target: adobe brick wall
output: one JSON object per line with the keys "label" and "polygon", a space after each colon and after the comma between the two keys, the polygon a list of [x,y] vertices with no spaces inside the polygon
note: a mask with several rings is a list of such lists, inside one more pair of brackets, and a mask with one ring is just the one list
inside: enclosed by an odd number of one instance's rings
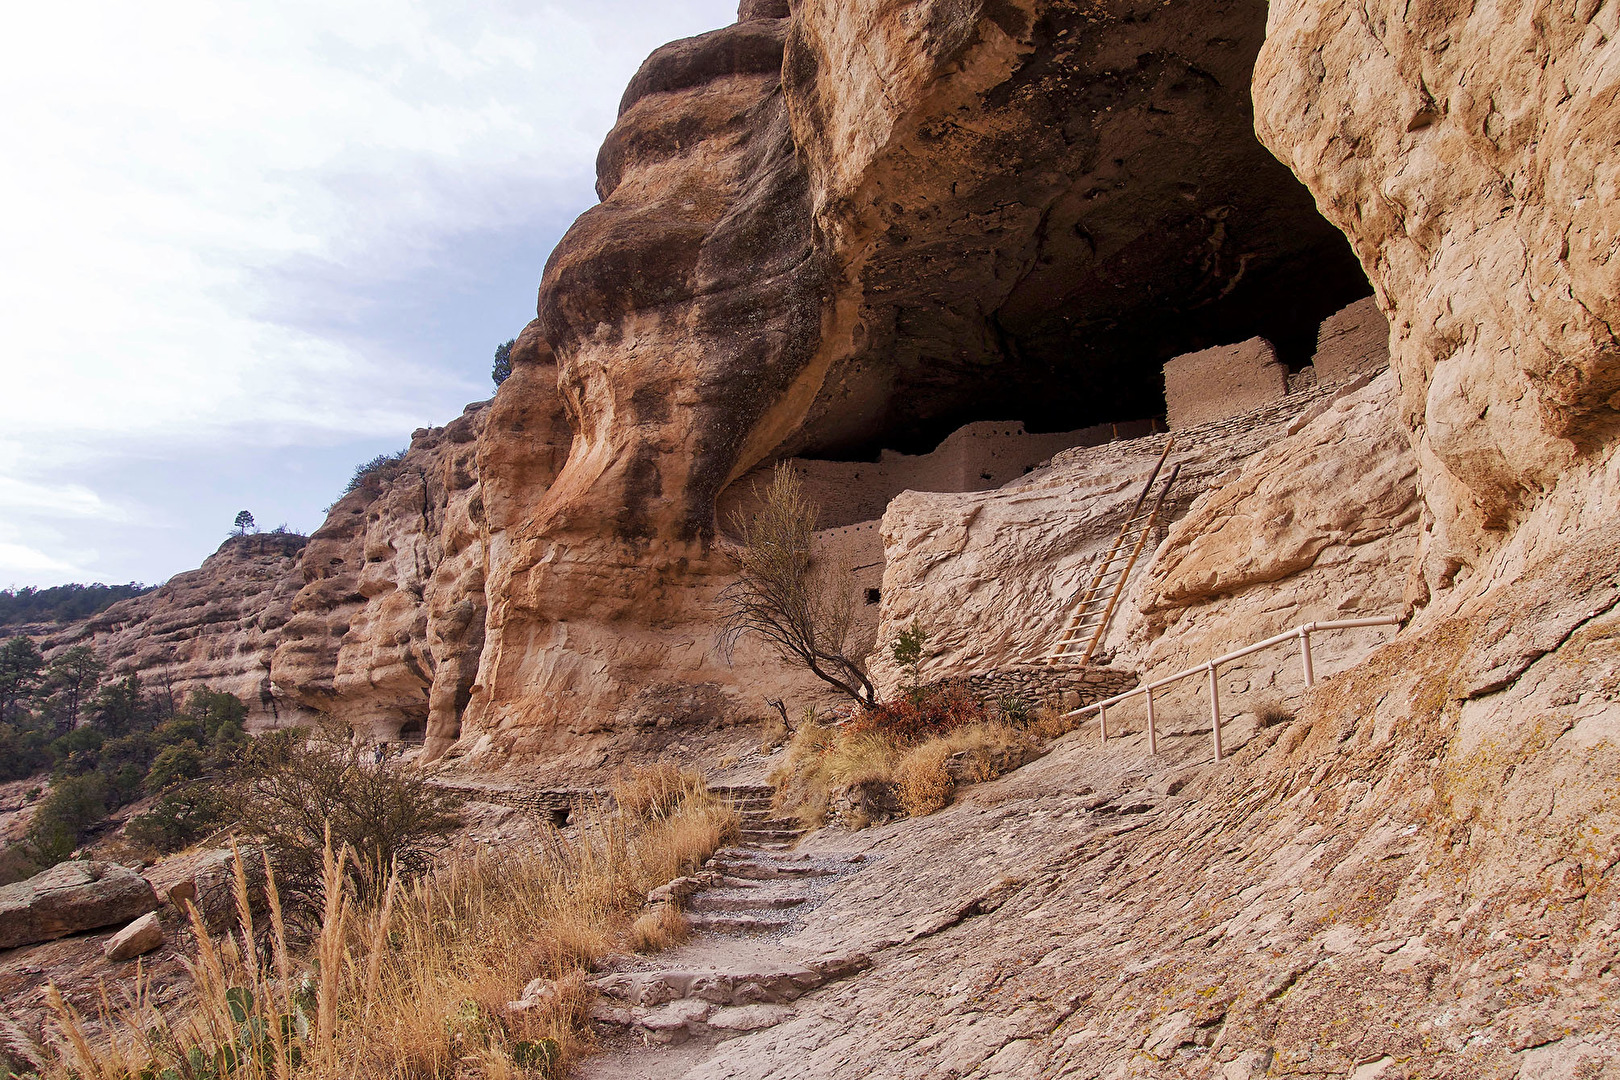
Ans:
{"label": "adobe brick wall", "polygon": [[1389,325],[1373,296],[1349,305],[1320,324],[1317,351],[1312,363],[1319,383],[1328,384],[1383,370],[1389,363]]}
{"label": "adobe brick wall", "polygon": [[885,559],[881,531],[881,518],[836,528],[820,530],[814,534],[812,550],[817,561],[832,571],[845,575],[855,593],[855,607],[850,650],[852,655],[863,656],[876,648],[880,609],[880,595]]}
{"label": "adobe brick wall", "polygon": [[[1159,426],[1151,419],[1098,425],[1059,433],[1031,434],[1017,421],[980,421],[960,427],[926,455],[908,455],[885,450],[876,462],[791,459],[804,485],[806,497],[821,506],[821,525],[825,528],[841,527],[880,518],[891,500],[902,491],[960,492],[990,490],[1017,478],[1064,450],[1149,434]],[[752,489],[769,484],[772,465],[765,465],[732,484],[722,495],[716,510],[722,527],[729,530],[733,514],[750,512],[756,507]]]}
{"label": "adobe brick wall", "polygon": [[1248,412],[1285,397],[1290,389],[1286,366],[1277,361],[1273,346],[1263,338],[1256,337],[1236,344],[1212,348],[1174,358],[1165,364],[1163,371],[1169,429],[1175,431]]}

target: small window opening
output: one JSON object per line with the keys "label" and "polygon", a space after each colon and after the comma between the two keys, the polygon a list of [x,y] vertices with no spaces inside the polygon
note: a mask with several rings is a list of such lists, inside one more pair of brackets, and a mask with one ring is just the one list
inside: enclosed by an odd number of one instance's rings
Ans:
{"label": "small window opening", "polygon": [[865,591],[865,603],[868,605],[874,605],[880,603],[881,599],[881,590],[878,588],[867,588]]}

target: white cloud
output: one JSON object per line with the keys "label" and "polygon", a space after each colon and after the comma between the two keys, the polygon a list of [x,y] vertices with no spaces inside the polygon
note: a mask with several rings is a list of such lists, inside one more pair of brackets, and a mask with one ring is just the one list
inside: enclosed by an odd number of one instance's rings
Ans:
{"label": "white cloud", "polygon": [[[355,281],[399,282],[399,307],[434,302],[435,281],[458,281],[461,238],[569,216],[589,202],[594,157],[626,81],[645,54],[664,41],[728,22],[735,8],[708,0],[535,4],[438,0],[284,0],[275,4],[185,0],[25,5],[9,12],[0,51],[0,145],[7,147],[0,176],[0,396],[0,509],[11,515],[25,490],[36,518],[107,513],[117,499],[63,479],[62,467],[131,455],[192,455],[249,430],[266,443],[293,446],[388,438],[400,444],[413,426],[450,419],[461,402],[487,392],[480,370],[453,367],[401,337],[397,311],[380,307]],[[44,560],[40,534],[15,541]]]}

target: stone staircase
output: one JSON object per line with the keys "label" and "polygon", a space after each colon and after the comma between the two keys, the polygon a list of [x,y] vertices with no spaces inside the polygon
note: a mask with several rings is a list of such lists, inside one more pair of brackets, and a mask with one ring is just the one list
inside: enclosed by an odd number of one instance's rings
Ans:
{"label": "stone staircase", "polygon": [[[862,970],[870,963],[861,952],[807,955],[780,946],[780,938],[801,922],[803,910],[817,906],[827,881],[860,865],[846,858],[763,850],[750,842],[717,851],[696,874],[674,880],[648,894],[648,908],[669,903],[679,904],[696,939],[673,955],[633,961],[629,966],[593,980],[591,985],[601,996],[590,1014],[600,1033],[619,1033],[650,1044],[669,1045],[699,1036],[724,1037],[772,1026],[795,1015],[791,1003],[802,994]],[[734,938],[751,938],[756,944],[737,949],[725,943]]]}
{"label": "stone staircase", "polygon": [[744,845],[754,845],[766,850],[787,850],[808,830],[796,819],[772,817],[771,810],[775,789],[769,785],[719,785],[710,787],[711,794],[729,799],[738,810],[742,818],[740,838]]}

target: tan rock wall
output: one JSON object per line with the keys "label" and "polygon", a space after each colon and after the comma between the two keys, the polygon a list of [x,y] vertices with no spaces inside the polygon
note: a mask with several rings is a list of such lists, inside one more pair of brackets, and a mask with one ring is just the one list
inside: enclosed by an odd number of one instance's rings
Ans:
{"label": "tan rock wall", "polygon": [[309,711],[332,715],[353,724],[365,737],[383,740],[424,738],[431,723],[436,731],[453,730],[467,701],[482,646],[485,621],[483,507],[477,484],[477,441],[490,411],[482,402],[445,427],[417,430],[403,459],[372,476],[334,505],[325,524],[311,537],[302,565],[304,584],[292,602],[292,614],[277,643],[270,672],[276,689]]}
{"label": "tan rock wall", "polygon": [[271,660],[284,625],[292,618],[295,597],[302,583],[301,558],[307,542],[303,536],[269,533],[230,538],[196,570],[175,575],[156,590],[112,605],[99,615],[41,638],[44,651],[85,643],[95,649],[113,677],[138,673],[148,689],[172,695],[178,706],[192,689],[205,688],[235,694],[249,705],[249,728],[262,728],[308,719],[310,714],[292,699],[272,692]]}
{"label": "tan rock wall", "polygon": [[[1351,393],[1329,388],[1294,396],[1262,410],[1181,432],[1167,467],[1183,467],[1160,530],[1135,570],[1100,655],[1158,678],[1303,622],[1398,612],[1418,531],[1415,467],[1406,438],[1394,423],[1394,381],[1387,376]],[[924,674],[931,679],[1008,668],[1046,656],[1060,636],[1074,600],[1114,538],[1165,443],[1163,435],[1065,452],[1037,474],[993,492],[958,495],[908,493],[895,500],[883,521],[886,563],[878,641],[887,641],[915,619],[932,635]],[[1322,637],[1317,667],[1325,676],[1358,660],[1388,632],[1365,631]],[[1283,669],[1281,688],[1293,693],[1298,661],[1267,658],[1229,670],[1233,692],[1270,687],[1274,669]],[[870,661],[885,690],[900,685],[901,674],[881,649]]]}
{"label": "tan rock wall", "polygon": [[1604,133],[1614,129],[1620,69],[1615,63],[1620,12],[1589,2],[1556,9],[1524,2],[1470,6],[1336,3],[1331,0],[1284,0],[1274,5],[1255,77],[1256,125],[1263,140],[1310,187],[1323,213],[1349,236],[1393,325],[1392,362],[1400,381],[1403,420],[1417,444],[1424,497],[1434,523],[1425,541],[1424,584],[1430,593],[1447,587],[1463,568],[1479,569],[1545,491],[1613,437],[1620,352],[1612,329],[1620,312],[1620,261],[1614,260],[1616,161]]}

